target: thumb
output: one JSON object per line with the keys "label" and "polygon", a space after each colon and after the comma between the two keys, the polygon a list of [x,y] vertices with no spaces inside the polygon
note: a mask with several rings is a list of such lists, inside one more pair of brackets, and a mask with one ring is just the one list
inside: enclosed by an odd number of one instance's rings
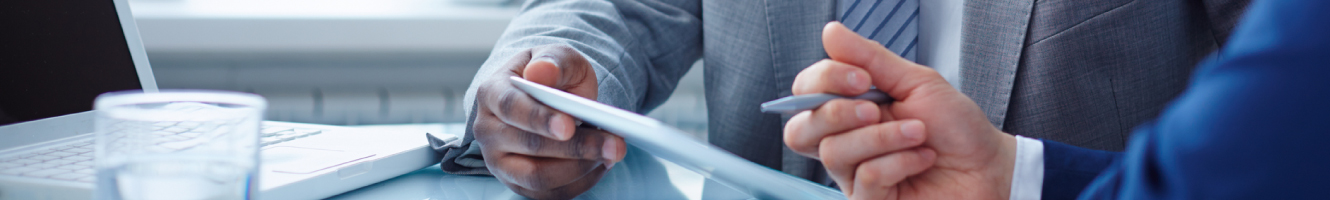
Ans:
{"label": "thumb", "polygon": [[532,60],[525,67],[521,73],[524,78],[531,81],[558,89],[564,90],[577,95],[595,99],[596,90],[596,80],[595,73],[586,59],[574,49],[565,45],[550,45],[532,48]]}
{"label": "thumb", "polygon": [[863,68],[868,71],[874,86],[887,93],[898,101],[903,101],[909,98],[911,91],[925,83],[947,83],[939,75],[930,68],[923,66],[902,58],[875,41],[863,37],[849,29],[839,22],[830,22],[824,28],[822,35],[823,44],[826,51],[831,59],[844,63]]}

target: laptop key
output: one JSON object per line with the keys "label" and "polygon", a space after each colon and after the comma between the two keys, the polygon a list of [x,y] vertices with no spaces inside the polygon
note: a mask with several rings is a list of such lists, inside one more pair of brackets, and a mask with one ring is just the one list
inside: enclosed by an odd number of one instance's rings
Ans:
{"label": "laptop key", "polygon": [[185,128],[190,129],[195,128],[203,124],[200,122],[188,121],[184,121],[186,122],[181,122],[175,125],[177,127]]}
{"label": "laptop key", "polygon": [[77,180],[75,181],[90,183],[95,181],[95,177],[97,176],[86,176],[88,177],[84,177]]}
{"label": "laptop key", "polygon": [[78,161],[83,161],[92,160],[93,158],[91,155],[81,154],[79,155],[68,157],[65,159],[70,159]]}
{"label": "laptop key", "polygon": [[47,149],[53,152],[59,152],[67,149],[74,148],[74,146],[67,145],[64,145],[60,146],[54,147]]}
{"label": "laptop key", "polygon": [[38,177],[48,177],[54,175],[73,172],[71,170],[59,169],[41,169],[43,170],[39,170],[27,172],[22,174],[23,176]]}
{"label": "laptop key", "polygon": [[72,165],[64,165],[56,167],[59,169],[74,170],[79,170],[88,168],[86,166]]}
{"label": "laptop key", "polygon": [[62,149],[65,149],[82,148],[86,146],[84,146],[76,143],[71,144],[65,145],[65,148]]}
{"label": "laptop key", "polygon": [[24,173],[40,170],[39,168],[31,167],[19,167],[17,168],[12,168],[1,170],[0,169],[0,174],[13,175],[20,175]]}
{"label": "laptop key", "polygon": [[22,159],[20,160],[16,160],[11,162],[14,163],[26,165],[36,164],[43,163],[43,160],[31,159]]}
{"label": "laptop key", "polygon": [[19,160],[13,161],[10,163],[16,163],[24,165],[29,165],[43,162],[41,160],[31,159],[21,159]]}
{"label": "laptop key", "polygon": [[32,154],[43,155],[48,154],[53,152],[60,151],[56,149],[44,149],[46,150],[37,151],[39,152],[35,152]]}
{"label": "laptop key", "polygon": [[54,160],[45,162],[44,164],[52,164],[56,167],[68,165],[79,161],[80,160],[69,159],[71,158],[66,158],[64,159]]}
{"label": "laptop key", "polygon": [[67,173],[65,174],[59,174],[51,176],[50,177],[50,178],[62,180],[68,180],[72,181],[77,180],[80,178],[91,176],[90,174]]}
{"label": "laptop key", "polygon": [[74,148],[65,150],[62,152],[80,153],[84,153],[94,151],[89,147],[80,147],[78,148]]}
{"label": "laptop key", "polygon": [[57,151],[48,154],[46,154],[50,156],[61,157],[66,157],[76,155],[76,153],[65,152],[61,151]]}
{"label": "laptop key", "polygon": [[185,132],[177,135],[186,138],[195,138],[203,134],[199,132]]}
{"label": "laptop key", "polygon": [[32,167],[40,169],[45,169],[58,167],[60,164],[55,163],[51,162],[45,162],[43,163],[39,163],[26,166],[28,167]]}
{"label": "laptop key", "polygon": [[27,159],[42,161],[44,161],[58,159],[58,157],[47,155],[38,155]]}

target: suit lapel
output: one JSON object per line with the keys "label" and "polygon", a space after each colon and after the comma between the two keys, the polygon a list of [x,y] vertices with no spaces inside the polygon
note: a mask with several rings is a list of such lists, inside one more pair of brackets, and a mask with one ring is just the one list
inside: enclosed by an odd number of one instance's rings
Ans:
{"label": "suit lapel", "polygon": [[1001,130],[1011,98],[1014,81],[1023,49],[1033,7],[1033,0],[967,0],[965,4],[962,56],[962,91],[976,101],[993,124]]}
{"label": "suit lapel", "polygon": [[[779,96],[788,96],[792,94],[791,89],[794,78],[800,71],[812,64],[827,57],[821,41],[821,34],[823,26],[834,19],[835,0],[812,1],[808,0],[765,0],[767,21],[771,48],[774,78]],[[819,162],[799,155],[782,146],[781,170],[787,173],[825,184],[831,183],[830,179],[826,177]]]}
{"label": "suit lapel", "polygon": [[772,57],[776,86],[780,92],[779,96],[790,96],[794,77],[803,69],[819,60],[827,57],[821,42],[821,33],[823,25],[835,19],[834,0],[811,1],[765,0],[768,30],[771,40]]}

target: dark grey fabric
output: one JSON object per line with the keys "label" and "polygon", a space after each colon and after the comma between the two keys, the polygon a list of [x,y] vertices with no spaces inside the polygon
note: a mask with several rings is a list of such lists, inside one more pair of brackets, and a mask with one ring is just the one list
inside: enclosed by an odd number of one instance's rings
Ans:
{"label": "dark grey fabric", "polygon": [[[481,143],[474,143],[474,132],[469,127],[474,126],[474,120],[468,120],[466,124],[467,128],[462,139],[444,140],[437,138],[432,135],[428,135],[428,139],[432,149],[442,155],[440,166],[443,171],[455,174],[482,175],[493,175],[486,169],[481,150]],[[474,117],[477,111],[474,103],[469,110],[469,116]]]}
{"label": "dark grey fabric", "polygon": [[[962,91],[973,98],[987,114],[991,122],[1009,133],[1047,139],[1098,150],[1121,151],[1133,126],[1157,115],[1166,103],[1184,89],[1193,66],[1218,47],[1228,34],[1248,1],[1244,0],[1222,1],[1101,0],[1097,1],[1045,0],[1036,3],[1028,0],[1000,0],[996,1],[972,1],[967,4],[962,74],[963,80]],[[1014,24],[1027,16],[1033,16],[1026,22]]]}
{"label": "dark grey fabric", "polygon": [[[1248,0],[1040,0],[971,0],[966,2],[962,54],[962,91],[978,103],[993,124],[1010,133],[1050,139],[1074,145],[1107,150],[1120,150],[1131,126],[1157,114],[1164,104],[1184,88],[1188,73],[1203,56],[1218,48]],[[783,117],[759,113],[759,103],[789,95],[795,74],[826,56],[819,36],[824,25],[835,18],[835,1],[723,0],[717,1],[529,1],[501,39],[480,74],[491,72],[515,53],[534,46],[557,43],[572,45],[591,60],[601,84],[599,102],[645,114],[666,99],[690,64],[700,57],[704,59],[710,142],[754,162],[823,183],[830,183],[818,162],[791,153],[782,143]],[[472,107],[477,79],[467,93],[467,108]],[[470,153],[462,153],[443,158],[446,163]],[[442,150],[446,152],[476,148],[470,146]]]}
{"label": "dark grey fabric", "polygon": [[835,19],[834,1],[704,1],[703,6],[704,47],[704,73],[709,124],[708,141],[739,156],[769,167],[825,184],[830,183],[830,179],[826,178],[819,162],[795,154],[783,145],[782,134],[784,120],[781,116],[761,113],[759,109],[760,103],[792,94],[791,87],[795,76],[803,69],[827,56],[821,42],[821,30],[826,23]]}

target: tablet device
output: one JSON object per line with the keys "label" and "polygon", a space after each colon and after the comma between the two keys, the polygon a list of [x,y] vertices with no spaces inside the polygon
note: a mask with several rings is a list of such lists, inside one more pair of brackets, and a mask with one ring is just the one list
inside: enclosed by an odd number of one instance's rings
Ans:
{"label": "tablet device", "polygon": [[758,199],[846,199],[843,193],[828,187],[751,162],[711,145],[690,138],[685,132],[648,117],[607,105],[517,77],[510,77],[510,82],[517,87],[544,104],[578,118],[586,123],[590,123],[621,137],[627,142],[656,156],[672,162],[701,174],[705,177],[750,195]]}

